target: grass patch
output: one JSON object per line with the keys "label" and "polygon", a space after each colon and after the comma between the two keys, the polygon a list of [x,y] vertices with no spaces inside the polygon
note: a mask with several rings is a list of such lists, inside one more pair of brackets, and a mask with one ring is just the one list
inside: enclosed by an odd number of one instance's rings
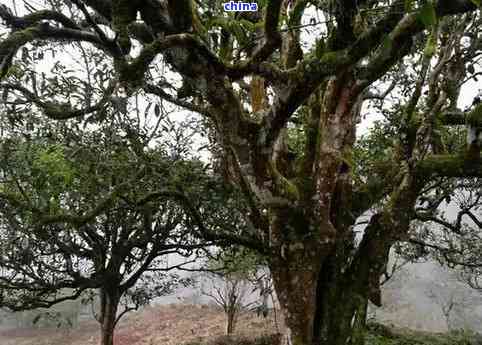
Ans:
{"label": "grass patch", "polygon": [[183,345],[276,345],[280,343],[281,334],[272,334],[254,338],[250,338],[243,336],[220,336],[213,339],[207,340],[202,340],[186,343]]}
{"label": "grass patch", "polygon": [[[376,323],[369,323],[365,345],[482,345],[482,335],[467,331],[455,331],[448,333],[432,333],[403,329],[395,328]],[[278,345],[280,342],[280,334],[273,334],[255,338],[251,338],[240,336],[224,336],[208,339],[201,339],[183,345]]]}
{"label": "grass patch", "polygon": [[482,345],[482,335],[472,332],[463,330],[446,333],[433,333],[423,332],[405,329],[398,329],[375,323],[370,323],[368,326],[368,330],[366,338],[366,345]]}

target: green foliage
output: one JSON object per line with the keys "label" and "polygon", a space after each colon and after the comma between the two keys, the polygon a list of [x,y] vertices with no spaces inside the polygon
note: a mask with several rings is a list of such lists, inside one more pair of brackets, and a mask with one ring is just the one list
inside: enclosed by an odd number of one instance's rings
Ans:
{"label": "green foliage", "polygon": [[429,0],[424,3],[421,8],[419,13],[418,18],[425,26],[427,28],[429,28],[436,24],[437,20],[437,15],[434,6],[434,4]]}
{"label": "green foliage", "polygon": [[476,6],[481,7],[481,0],[471,0]]}
{"label": "green foliage", "polygon": [[306,144],[306,136],[302,127],[298,126],[294,126],[292,127],[288,127],[287,129],[288,143],[288,147],[298,155],[301,155]]}
{"label": "green foliage", "polygon": [[393,143],[396,137],[396,131],[395,127],[386,122],[375,122],[373,127],[369,134],[362,136],[356,143],[353,153],[354,168],[353,172],[356,183],[375,179],[384,179],[390,168],[394,156],[393,147]]}
{"label": "green foliage", "polygon": [[482,336],[472,332],[471,331],[461,330],[444,334],[436,334],[424,332],[413,331],[406,329],[397,329],[377,323],[369,323],[366,338],[366,345],[464,345],[479,344],[482,340]]}
{"label": "green foliage", "polygon": [[412,0],[405,0],[405,10],[408,12],[412,11],[414,6],[414,2],[416,1]]}
{"label": "green foliage", "polygon": [[[177,146],[175,154],[162,144],[154,148],[142,146],[143,132],[139,130],[129,137],[125,126],[121,130],[112,122],[106,121],[94,132],[64,123],[47,132],[49,136],[34,133],[29,136],[11,133],[0,140],[0,174],[5,178],[0,181],[1,203],[0,213],[1,239],[6,239],[9,255],[1,258],[0,266],[7,265],[11,270],[26,264],[39,274],[34,276],[20,277],[8,284],[19,284],[18,293],[10,293],[1,301],[3,307],[28,309],[44,305],[42,301],[55,299],[56,290],[66,281],[75,286],[79,270],[92,272],[93,287],[100,287],[96,276],[104,274],[103,268],[113,261],[121,260],[123,265],[115,266],[108,275],[128,284],[123,292],[129,309],[148,303],[152,298],[170,293],[178,286],[190,284],[189,280],[170,275],[163,278],[161,272],[143,272],[147,268],[167,267],[162,258],[172,248],[180,245],[179,255],[193,256],[202,242],[194,231],[188,233],[190,213],[183,209],[183,203],[172,194],[184,194],[197,205],[201,196],[210,201],[216,197],[210,191],[210,180],[204,164],[194,159],[184,159],[181,147]],[[213,209],[218,209],[223,202],[220,197]],[[66,272],[64,259],[72,264]],[[41,284],[43,289],[34,289]],[[43,123],[43,130],[49,127]],[[59,217],[67,221],[57,221]]]}
{"label": "green foliage", "polygon": [[436,53],[437,45],[437,34],[436,30],[433,30],[433,31],[429,36],[426,43],[424,51],[424,55],[428,57],[432,57]]}
{"label": "green foliage", "polygon": [[227,276],[235,276],[246,279],[253,275],[263,263],[262,257],[253,251],[245,248],[237,247],[231,247],[221,251],[217,256],[208,261],[208,268],[221,274]]}
{"label": "green foliage", "polygon": [[32,168],[33,178],[36,179],[41,180],[50,186],[54,194],[58,194],[68,188],[72,183],[74,175],[74,170],[72,166],[68,161],[65,156],[64,148],[58,144],[53,145],[48,145],[44,147],[39,147],[36,152],[32,164]]}
{"label": "green foliage", "polygon": [[231,18],[215,17],[207,24],[207,28],[210,29],[216,27],[220,27],[230,33],[234,36],[241,46],[248,44],[248,33],[254,32],[255,28],[254,24],[246,20],[240,19],[242,20],[235,20]]}
{"label": "green foliage", "polygon": [[468,114],[467,119],[467,123],[472,126],[477,128],[482,127],[482,103],[480,103]]}
{"label": "green foliage", "polygon": [[0,150],[3,156],[3,160],[0,166],[0,171],[16,177],[16,179],[8,179],[0,183],[0,190],[25,198],[30,198],[30,202],[41,208],[45,208],[52,212],[56,210],[60,207],[60,199],[73,185],[75,173],[76,174],[74,166],[69,162],[64,149],[61,145],[54,144],[27,142],[12,138],[4,140],[0,143]]}
{"label": "green foliage", "polygon": [[22,69],[21,68],[18,63],[14,63],[16,64],[12,64],[7,71],[6,76],[7,77],[14,76],[12,77],[18,78],[22,78],[23,74],[24,76],[25,71]]}

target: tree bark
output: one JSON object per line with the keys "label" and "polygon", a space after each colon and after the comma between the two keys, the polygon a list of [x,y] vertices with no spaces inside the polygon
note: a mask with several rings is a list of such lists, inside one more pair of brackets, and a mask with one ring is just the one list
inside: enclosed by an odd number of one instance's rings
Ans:
{"label": "tree bark", "polygon": [[343,259],[334,250],[330,255],[320,260],[301,255],[297,259],[298,267],[286,261],[284,265],[275,265],[271,268],[276,292],[285,318],[286,331],[283,343],[293,345],[359,345],[364,344],[364,332],[369,294],[368,279],[360,279],[360,277],[352,277],[343,270],[344,264]]}
{"label": "tree bark", "polygon": [[364,344],[364,334],[366,319],[366,310],[368,303],[367,285],[365,281],[350,277],[349,274],[344,273],[342,268],[344,265],[336,254],[333,254],[324,261],[318,280],[315,323],[314,334],[314,343],[318,344],[349,345],[359,345]]}
{"label": "tree bark", "polygon": [[310,221],[309,217],[305,217],[296,210],[290,209],[280,209],[273,215],[270,230],[271,243],[278,253],[270,262],[270,267],[273,278],[274,285],[285,320],[286,332],[284,340],[285,344],[300,345],[311,344],[313,340],[314,318],[316,307],[316,292],[317,280],[320,269],[321,259],[320,254],[323,253],[320,242],[313,236],[308,239],[309,233],[308,229],[314,225]]}
{"label": "tree bark", "polygon": [[285,320],[286,332],[284,338],[284,344],[299,345],[305,345],[312,344],[313,338],[314,318],[316,307],[316,288],[315,279],[316,273],[308,269],[304,270],[298,270],[289,268],[273,267],[272,272],[275,288]]}
{"label": "tree bark", "polygon": [[313,153],[307,160],[304,185],[297,183],[302,195],[299,203],[282,209],[271,210],[270,229],[270,243],[280,254],[277,259],[271,260],[271,270],[277,295],[285,318],[286,334],[283,343],[293,345],[347,345],[363,345],[363,327],[365,323],[369,279],[349,272],[355,250],[354,235],[352,226],[355,220],[351,212],[351,194],[350,156],[355,138],[355,120],[358,114],[354,107],[357,103],[360,90],[356,87],[352,75],[344,74],[328,83],[320,96],[311,104],[311,116],[318,119],[317,137],[313,139],[313,147],[308,147]]}
{"label": "tree bark", "polygon": [[283,344],[300,345],[310,345],[314,344],[321,345],[360,345],[364,343],[364,330],[366,319],[366,310],[368,303],[368,293],[367,280],[357,281],[340,272],[339,257],[334,253],[324,259],[320,268],[313,260],[312,265],[305,261],[298,261],[305,264],[305,269],[298,270],[293,267],[273,267],[272,272],[276,290],[285,319],[286,331]]}
{"label": "tree bark", "polygon": [[101,327],[101,345],[114,345],[114,330],[116,325],[116,321],[118,306],[120,299],[120,293],[114,289],[101,289],[101,293],[100,297],[101,303],[100,319],[99,320]]}
{"label": "tree bark", "polygon": [[227,314],[227,327],[226,331],[227,335],[231,335],[233,334],[235,330],[236,318],[236,312],[232,310],[230,310]]}
{"label": "tree bark", "polygon": [[[315,215],[301,217],[294,212],[285,212],[274,216],[271,226],[272,243],[274,248],[279,248],[280,255],[269,263],[275,288],[285,320],[286,331],[283,344],[298,345],[363,345],[368,299],[380,305],[379,277],[388,257],[388,251],[392,242],[390,237],[386,241],[379,235],[383,228],[378,215],[373,216],[371,224],[367,227],[363,241],[356,248],[352,227],[346,226],[352,222],[335,221],[343,215],[344,210],[339,210],[336,215],[332,213],[333,223],[338,226],[336,241],[319,240],[319,237],[307,235],[306,230],[320,223]],[[289,232],[291,237],[279,238]],[[333,230],[319,230],[325,234]]]}

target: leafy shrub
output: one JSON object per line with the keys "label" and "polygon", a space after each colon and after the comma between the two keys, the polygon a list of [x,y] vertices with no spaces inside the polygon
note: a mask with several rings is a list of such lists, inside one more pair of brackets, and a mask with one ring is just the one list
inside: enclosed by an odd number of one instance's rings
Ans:
{"label": "leafy shrub", "polygon": [[410,330],[393,329],[387,326],[376,323],[371,323],[367,325],[368,331],[366,337],[366,345],[482,345],[482,335],[466,330],[459,330],[444,334],[435,334],[423,332],[419,332]]}

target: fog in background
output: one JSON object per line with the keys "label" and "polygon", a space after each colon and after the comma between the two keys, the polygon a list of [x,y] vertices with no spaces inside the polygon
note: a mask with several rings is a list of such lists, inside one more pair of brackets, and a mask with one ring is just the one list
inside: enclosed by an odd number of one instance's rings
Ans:
{"label": "fog in background", "polygon": [[[381,309],[371,305],[369,309],[369,319],[401,327],[434,332],[441,332],[463,328],[482,333],[482,292],[474,290],[457,280],[456,273],[433,262],[408,264],[399,269],[395,275],[382,287],[382,305]],[[0,330],[16,328],[30,328],[57,327],[62,328],[77,327],[80,321],[93,320],[91,305],[81,305],[80,301],[68,301],[46,310],[11,313],[1,312],[0,317]],[[175,294],[159,298],[152,302],[156,305],[160,305],[176,303],[195,304],[213,304],[213,300],[200,290],[208,291],[211,283],[223,284],[221,281],[213,282],[208,279],[201,279],[196,288],[180,288]],[[49,310],[51,314],[59,312],[62,316],[57,320],[49,319],[43,316],[35,325],[31,324],[37,315]],[[245,302],[250,303],[256,302],[259,298],[259,292],[248,292]],[[444,310],[452,303],[453,307],[449,315],[449,321],[444,314]],[[193,273],[183,272],[186,276]]]}

